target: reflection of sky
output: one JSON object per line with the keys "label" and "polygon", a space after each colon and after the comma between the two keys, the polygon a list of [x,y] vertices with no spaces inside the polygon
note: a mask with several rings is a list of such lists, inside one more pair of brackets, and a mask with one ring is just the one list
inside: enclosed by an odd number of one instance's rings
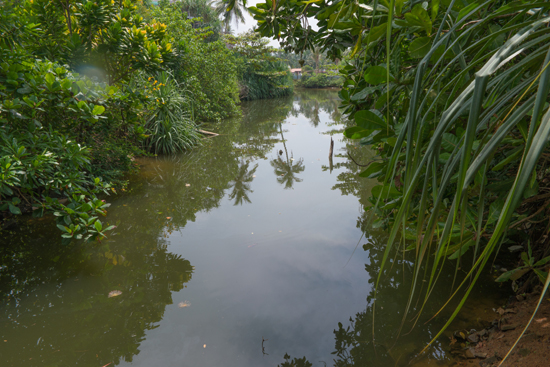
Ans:
{"label": "reflection of sky", "polygon": [[[324,361],[331,365],[334,346],[334,330],[339,322],[344,322],[366,307],[368,276],[363,267],[367,260],[365,251],[358,250],[348,265],[344,267],[362,234],[355,226],[361,209],[356,197],[344,196],[330,188],[336,183],[337,170],[331,174],[320,167],[327,165],[330,136],[321,133],[328,130],[329,115],[321,112],[319,128],[314,129],[304,116],[289,117],[282,126],[289,157],[292,151],[295,160],[304,159],[305,171],[297,174],[303,181],[294,184],[293,189],[285,190],[277,181],[268,159],[276,158],[278,150],[284,150],[282,142],[276,145],[267,160],[260,160],[251,188],[254,192],[249,195],[252,204],[236,206],[226,198],[222,200],[220,207],[207,213],[198,213],[196,221],[170,236],[168,251],[183,255],[196,267],[193,277],[187,288],[173,295],[174,304],[167,307],[165,315],[158,328],[148,332],[132,365],[139,366],[163,365],[200,366],[275,366],[283,361],[283,354],[288,353],[294,357],[306,356],[315,366]],[[190,301],[190,308],[178,308],[178,302]],[[269,340],[263,344],[268,355],[262,355],[261,346],[262,337]],[[335,153],[344,144],[336,138]],[[342,160],[335,157],[335,164]]]}

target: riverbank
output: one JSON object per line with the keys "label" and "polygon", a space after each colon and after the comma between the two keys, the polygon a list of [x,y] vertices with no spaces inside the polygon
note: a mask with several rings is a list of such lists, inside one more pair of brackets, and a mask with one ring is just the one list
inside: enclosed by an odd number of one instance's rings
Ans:
{"label": "riverbank", "polygon": [[494,319],[488,327],[469,333],[464,338],[457,332],[451,340],[451,345],[463,346],[464,352],[454,366],[474,366],[489,367],[493,366],[512,367],[518,366],[541,367],[548,367],[550,356],[550,301],[546,295],[531,324],[505,361],[500,365],[502,360],[510,350],[531,318],[540,297],[540,293],[535,292],[524,296],[519,296],[505,308],[499,308],[494,311]]}

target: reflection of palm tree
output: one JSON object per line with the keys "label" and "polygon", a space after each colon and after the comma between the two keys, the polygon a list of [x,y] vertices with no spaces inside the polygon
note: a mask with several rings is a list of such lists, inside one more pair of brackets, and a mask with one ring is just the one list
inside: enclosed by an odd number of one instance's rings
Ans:
{"label": "reflection of palm tree", "polygon": [[277,181],[281,184],[285,184],[285,189],[289,189],[293,187],[294,182],[302,182],[303,180],[295,175],[302,172],[306,169],[303,163],[303,157],[295,161],[291,152],[291,157],[289,158],[284,137],[282,128],[282,124],[279,124],[280,130],[281,135],[286,157],[286,162],[281,158],[282,150],[277,158],[271,160],[270,164],[274,167],[274,171],[277,177]]}
{"label": "reflection of palm tree", "polygon": [[248,192],[252,193],[253,192],[250,187],[250,183],[253,181],[254,173],[258,167],[257,163],[250,172],[249,169],[250,162],[241,159],[238,170],[237,177],[228,184],[234,188],[229,196],[230,200],[235,200],[234,205],[242,205],[244,202],[251,203],[251,202],[248,196]]}
{"label": "reflection of palm tree", "polygon": [[273,167],[274,167],[274,171],[277,176],[277,180],[280,184],[284,184],[286,189],[292,188],[294,182],[302,182],[303,180],[295,175],[302,172],[305,170],[305,166],[303,164],[303,157],[296,161],[292,157],[288,162],[283,161],[279,156],[270,162]]}

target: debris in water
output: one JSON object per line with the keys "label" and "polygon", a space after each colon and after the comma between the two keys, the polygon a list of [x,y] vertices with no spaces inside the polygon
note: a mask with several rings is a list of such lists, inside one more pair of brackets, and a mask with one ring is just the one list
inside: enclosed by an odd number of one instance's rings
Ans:
{"label": "debris in water", "polygon": [[205,345],[204,343],[203,348],[206,348],[206,344]]}
{"label": "debris in water", "polygon": [[186,187],[190,187],[190,184],[185,184]]}
{"label": "debris in water", "polygon": [[179,309],[180,308],[190,307],[190,303],[187,301],[182,301],[184,302],[180,302],[178,305]]}
{"label": "debris in water", "polygon": [[121,295],[122,293],[122,292],[118,290],[114,290],[110,292],[109,291],[108,298],[110,298],[115,297]]}

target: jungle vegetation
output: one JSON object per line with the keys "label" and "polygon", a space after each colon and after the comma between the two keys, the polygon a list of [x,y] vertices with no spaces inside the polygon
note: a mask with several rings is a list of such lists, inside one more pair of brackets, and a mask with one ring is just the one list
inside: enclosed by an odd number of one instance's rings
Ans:
{"label": "jungle vegetation", "polygon": [[[415,270],[401,328],[406,320],[415,321],[427,304],[445,262],[454,261],[457,273],[465,270],[468,276],[452,285],[459,301],[447,324],[456,316],[482,272],[491,265],[496,255],[511,252],[521,253],[520,260],[508,271],[498,275],[497,281],[511,281],[515,291],[522,293],[541,283],[547,288],[550,282],[548,264],[550,260],[549,221],[550,172],[547,145],[550,134],[549,88],[550,84],[550,3],[536,0],[507,1],[439,0],[424,1],[406,0],[350,0],[266,1],[249,8],[258,22],[257,30],[261,35],[277,38],[285,50],[299,54],[319,48],[334,60],[343,58],[346,52],[351,51],[340,70],[345,80],[340,95],[342,102],[341,111],[356,123],[343,134],[377,150],[378,156],[360,176],[379,179],[380,184],[372,190],[370,212],[376,215],[373,226],[387,229],[389,234],[376,283],[377,289],[396,249],[414,254]],[[464,256],[468,251],[474,259],[465,263]]]}
{"label": "jungle vegetation", "polygon": [[[156,6],[141,0],[98,1],[78,0],[57,1],[45,0],[6,1],[0,4],[0,229],[13,224],[26,212],[38,218],[48,213],[55,215],[65,244],[75,239],[100,240],[114,227],[101,222],[109,204],[105,201],[106,195],[124,189],[123,174],[136,169],[133,157],[151,154],[173,154],[190,148],[201,142],[197,129],[200,122],[223,119],[240,114],[240,92],[243,88],[252,91],[242,98],[267,98],[290,94],[292,89],[287,70],[281,67],[261,38],[249,35],[231,36],[223,34],[222,20],[212,5],[205,0],[165,1]],[[255,58],[251,63],[247,56],[253,53]]]}

